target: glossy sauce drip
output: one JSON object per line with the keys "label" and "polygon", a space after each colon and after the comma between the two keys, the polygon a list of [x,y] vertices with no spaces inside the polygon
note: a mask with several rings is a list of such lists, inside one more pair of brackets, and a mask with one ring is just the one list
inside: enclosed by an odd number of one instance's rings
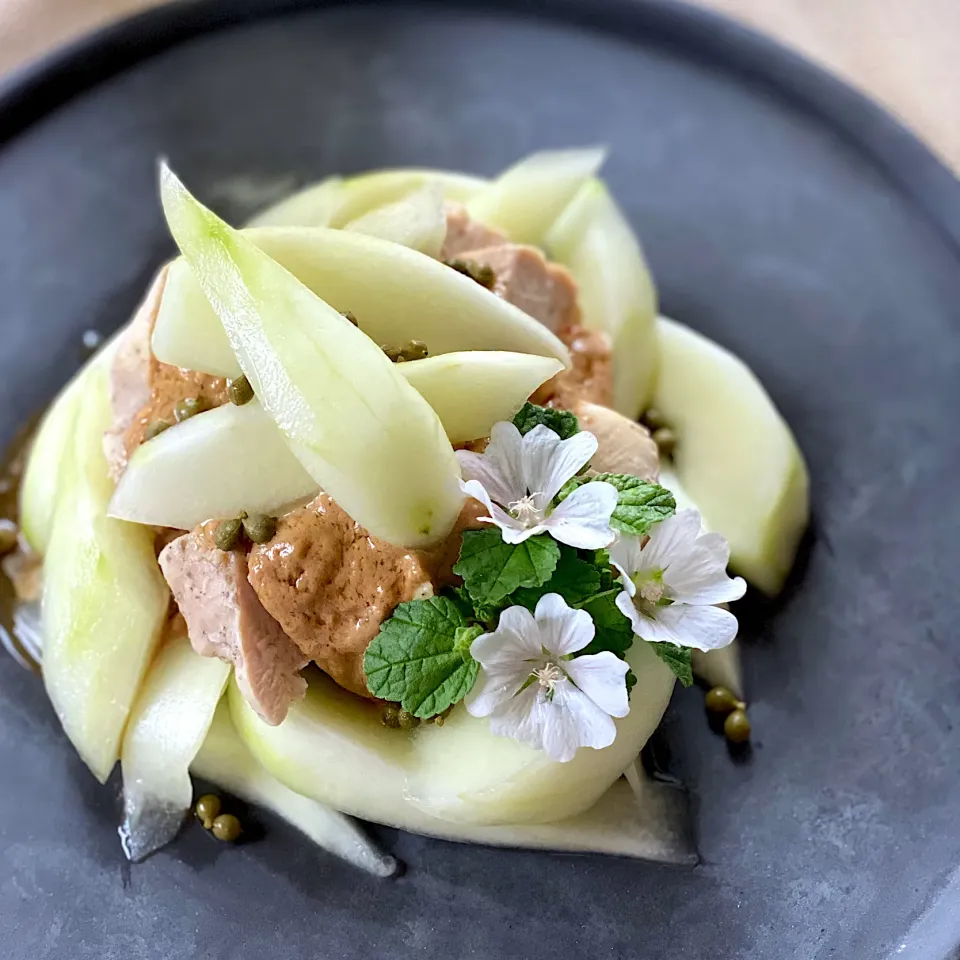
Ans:
{"label": "glossy sauce drip", "polygon": [[[18,607],[23,614],[27,605],[21,604],[12,581],[6,572],[8,564],[25,555],[18,549],[3,558],[3,571],[0,575],[0,643],[13,657],[17,662],[39,674],[40,666],[32,651],[32,644],[21,639],[20,626],[17,622]],[[31,419],[17,434],[4,452],[0,465],[0,518],[18,523],[18,501],[20,484],[28,453],[42,414]]]}

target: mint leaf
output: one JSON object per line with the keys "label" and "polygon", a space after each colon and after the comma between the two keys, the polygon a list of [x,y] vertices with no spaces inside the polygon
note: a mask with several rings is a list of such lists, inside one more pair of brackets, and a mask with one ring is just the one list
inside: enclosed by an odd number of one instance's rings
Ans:
{"label": "mint leaf", "polygon": [[513,422],[523,436],[538,425],[544,425],[559,435],[561,439],[567,439],[580,431],[577,418],[572,412],[543,407],[527,402],[515,416]]}
{"label": "mint leaf", "polygon": [[467,530],[463,535],[459,559],[452,571],[463,578],[466,589],[476,608],[495,608],[498,603],[520,587],[539,587],[548,581],[556,568],[560,555],[559,544],[548,535],[530,537],[522,543],[514,545],[504,543],[500,530],[495,528],[486,530]]}
{"label": "mint leaf", "polygon": [[454,642],[454,648],[461,656],[465,663],[469,663],[472,658],[470,650],[473,641],[484,633],[484,628],[479,625],[471,625],[473,626],[458,627],[455,633]]}
{"label": "mint leaf", "polygon": [[672,670],[683,686],[688,687],[693,683],[692,666],[692,649],[665,642],[651,642],[650,645],[663,662]]}
{"label": "mint leaf", "polygon": [[593,654],[605,651],[612,652],[622,658],[633,644],[635,637],[631,623],[616,605],[616,598],[622,590],[619,586],[594,597],[582,605],[581,609],[586,610],[591,616],[595,624],[596,634],[593,640],[579,653],[584,654]]}
{"label": "mint leaf", "polygon": [[590,561],[597,570],[600,580],[599,591],[602,592],[612,589],[616,584],[618,574],[612,566],[608,549],[600,549],[591,552]]}
{"label": "mint leaf", "polygon": [[422,719],[426,719],[442,712],[465,697],[476,681],[480,665],[469,656],[469,645],[482,629],[469,627],[457,604],[447,596],[438,596],[400,604],[369,645],[364,656],[364,669],[369,690],[379,698],[400,703],[403,709]]}
{"label": "mint leaf", "polygon": [[548,593],[557,593],[571,606],[577,606],[600,591],[601,576],[594,565],[579,558],[576,550],[563,544],[560,548],[560,556],[553,574],[547,582],[537,587],[521,587],[508,599],[511,604],[519,604],[533,611],[540,598]]}
{"label": "mint leaf", "polygon": [[671,492],[662,486],[644,481],[634,475],[603,473],[589,479],[610,483],[616,487],[619,493],[618,503],[611,517],[611,526],[619,531],[638,536],[646,535],[652,526],[676,512],[676,502]]}

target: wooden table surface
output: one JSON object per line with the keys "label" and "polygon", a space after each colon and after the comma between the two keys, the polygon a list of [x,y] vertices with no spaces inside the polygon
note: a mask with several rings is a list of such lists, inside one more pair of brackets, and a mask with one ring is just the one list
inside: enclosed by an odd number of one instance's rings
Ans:
{"label": "wooden table surface", "polygon": [[[874,97],[908,125],[960,173],[960,0],[697,0],[768,33],[829,68]],[[0,0],[0,74],[5,74],[59,44],[125,14],[155,6],[169,0]]]}

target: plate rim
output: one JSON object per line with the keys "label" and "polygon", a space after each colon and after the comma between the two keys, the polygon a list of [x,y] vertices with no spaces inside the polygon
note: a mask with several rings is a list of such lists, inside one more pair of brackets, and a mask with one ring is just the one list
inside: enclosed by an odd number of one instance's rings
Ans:
{"label": "plate rim", "polygon": [[[744,82],[768,86],[777,97],[826,125],[918,208],[960,260],[960,181],[943,160],[886,109],[836,75],[771,38],[724,15],[677,0],[415,0],[421,7],[439,6],[551,21],[616,35],[620,39],[661,43],[736,75]],[[64,104],[144,60],[204,34],[265,19],[316,10],[393,4],[411,6],[407,0],[175,0],[106,24],[41,56],[0,80],[0,149]]]}

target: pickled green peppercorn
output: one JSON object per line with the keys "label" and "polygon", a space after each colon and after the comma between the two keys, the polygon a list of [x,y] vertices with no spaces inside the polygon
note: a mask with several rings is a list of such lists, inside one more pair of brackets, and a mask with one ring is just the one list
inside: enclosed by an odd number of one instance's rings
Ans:
{"label": "pickled green peppercorn", "polygon": [[221,809],[221,800],[216,794],[205,794],[198,799],[195,805],[195,812],[197,817],[201,822],[205,829],[211,829],[215,819],[219,814]]}
{"label": "pickled green peppercorn", "polygon": [[744,709],[745,705],[734,693],[724,686],[715,686],[705,694],[705,706],[710,712],[722,715],[726,715],[736,709]]}
{"label": "pickled green peppercorn", "polygon": [[399,721],[400,709],[396,704],[388,704],[383,707],[381,715],[381,723],[385,726],[391,728],[400,728],[400,723]]}
{"label": "pickled green peppercorn", "polygon": [[401,729],[412,729],[420,725],[421,720],[406,710],[400,710],[398,717],[398,724]]}
{"label": "pickled green peppercorn", "polygon": [[144,442],[151,440],[172,426],[168,420],[158,419],[149,423],[144,433]]}
{"label": "pickled green peppercorn", "polygon": [[415,340],[411,340],[401,348],[401,356],[406,361],[414,361],[426,358],[428,355],[428,350],[427,346],[423,341]]}
{"label": "pickled green peppercorn", "polygon": [[244,405],[252,400],[254,396],[254,391],[245,374],[239,377],[228,381],[227,390],[230,401],[237,406]]}
{"label": "pickled green peppercorn", "polygon": [[236,816],[229,814],[221,814],[214,819],[211,828],[211,830],[216,839],[226,842],[232,842],[237,840],[242,832],[242,827],[239,820]]}
{"label": "pickled green peppercorn", "polygon": [[252,514],[242,520],[243,529],[252,542],[259,544],[267,543],[275,535],[277,524],[277,518],[263,514]]}
{"label": "pickled green peppercorn", "polygon": [[657,446],[660,456],[667,457],[671,456],[675,449],[677,441],[676,435],[669,427],[661,427],[653,432],[652,437]]}
{"label": "pickled green peppercorn", "polygon": [[445,261],[446,265],[473,280],[488,290],[492,290],[496,282],[496,275],[492,268],[488,265],[460,259]]}
{"label": "pickled green peppercorn", "polygon": [[173,408],[174,419],[179,423],[203,411],[204,406],[200,398],[190,397],[177,402]]}
{"label": "pickled green peppercorn", "polygon": [[743,743],[750,739],[751,731],[751,727],[749,719],[746,712],[739,708],[732,711],[726,718],[724,722],[724,733],[729,741],[735,743]]}
{"label": "pickled green peppercorn", "polygon": [[18,544],[18,529],[15,523],[11,520],[5,518],[0,520],[0,555],[4,555],[14,550]]}
{"label": "pickled green peppercorn", "polygon": [[215,546],[219,549],[224,551],[228,551],[232,550],[240,543],[243,526],[243,520],[238,518],[224,520],[219,522],[213,536]]}
{"label": "pickled green peppercorn", "polygon": [[662,413],[656,408],[652,407],[647,409],[642,419],[650,430],[656,430],[667,425]]}

